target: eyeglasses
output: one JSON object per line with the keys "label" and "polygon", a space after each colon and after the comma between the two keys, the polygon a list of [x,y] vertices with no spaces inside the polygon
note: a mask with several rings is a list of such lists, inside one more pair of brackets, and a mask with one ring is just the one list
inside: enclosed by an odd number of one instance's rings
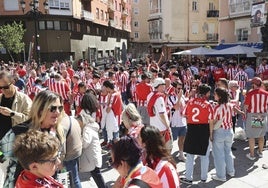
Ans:
{"label": "eyeglasses", "polygon": [[192,87],[197,87],[197,85],[192,85]]}
{"label": "eyeglasses", "polygon": [[50,112],[55,113],[57,110],[57,108],[59,112],[62,112],[63,110],[63,106],[50,106],[49,108]]}
{"label": "eyeglasses", "polygon": [[60,161],[60,153],[58,153],[57,156],[51,159],[45,160],[40,160],[36,162],[41,163],[47,163],[48,162],[54,165],[58,162],[59,159]]}
{"label": "eyeglasses", "polygon": [[11,84],[10,82],[8,85],[4,86],[0,86],[0,89],[9,89]]}

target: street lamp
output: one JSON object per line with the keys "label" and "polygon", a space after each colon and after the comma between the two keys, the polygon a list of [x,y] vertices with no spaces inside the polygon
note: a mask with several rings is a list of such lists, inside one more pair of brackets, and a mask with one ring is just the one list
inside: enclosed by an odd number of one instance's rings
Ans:
{"label": "street lamp", "polygon": [[[26,14],[30,14],[33,15],[35,30],[34,29],[35,45],[36,57],[36,61],[38,65],[39,68],[40,64],[40,48],[38,38],[39,38],[38,29],[38,16],[42,13],[39,10],[39,0],[32,0],[29,4],[29,5],[31,8],[31,10]],[[24,13],[26,7],[26,3],[25,0],[21,0],[20,2],[23,13]],[[46,13],[49,8],[47,0],[45,0],[43,3],[43,5]]]}

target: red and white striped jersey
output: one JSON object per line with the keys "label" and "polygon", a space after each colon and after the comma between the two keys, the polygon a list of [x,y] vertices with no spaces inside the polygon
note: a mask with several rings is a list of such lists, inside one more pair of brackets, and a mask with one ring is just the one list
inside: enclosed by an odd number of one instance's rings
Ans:
{"label": "red and white striped jersey", "polygon": [[31,93],[32,87],[34,86],[35,82],[35,80],[38,78],[34,77],[36,78],[30,76],[28,79],[28,82],[26,84],[27,90],[27,94],[30,95]]}
{"label": "red and white striped jersey", "polygon": [[119,77],[118,83],[121,93],[126,92],[127,88],[128,79],[128,75],[124,72],[125,73],[122,73]]}
{"label": "red and white striped jersey", "polygon": [[146,83],[143,81],[139,83],[136,86],[136,90],[137,102],[137,106],[147,106],[147,97],[153,90],[152,86],[150,84]]}
{"label": "red and white striped jersey", "polygon": [[76,107],[80,107],[82,99],[84,95],[82,93],[78,92],[74,97],[74,102]]}
{"label": "red and white striped jersey", "polygon": [[100,94],[99,98],[100,110],[100,116],[102,117],[104,109],[105,111],[108,103],[108,95],[106,95]]}
{"label": "red and white striped jersey", "polygon": [[31,90],[31,93],[34,93],[36,95],[40,92],[45,90],[46,89],[41,87],[43,86],[38,85],[34,85]]}
{"label": "red and white striped jersey", "polygon": [[61,97],[62,95],[63,100],[69,100],[69,96],[68,96],[70,91],[70,87],[68,85],[65,81],[57,81],[53,80],[55,81],[51,83],[49,90],[50,90],[60,95]]}
{"label": "red and white striped jersey", "polygon": [[260,89],[256,89],[249,91],[246,95],[245,102],[244,104],[248,106],[247,111],[249,113],[267,113],[268,109],[267,110],[268,104],[268,92],[264,90],[259,88]]}
{"label": "red and white striped jersey", "polygon": [[132,98],[132,102],[136,102],[137,101],[136,88],[137,82],[133,82],[133,80],[130,84],[130,90]]}
{"label": "red and white striped jersey", "polygon": [[227,72],[227,76],[229,80],[234,80],[235,75],[236,75],[238,70],[236,69],[238,68],[232,68],[234,67],[230,68],[229,68]]}
{"label": "red and white striped jersey", "polygon": [[172,164],[167,161],[161,160],[160,160],[157,165],[155,169],[154,169],[158,175],[163,185],[163,187],[168,188],[178,188],[180,187],[179,178],[177,173],[176,170]]}
{"label": "red and white striped jersey", "polygon": [[233,109],[234,104],[233,106],[231,103],[225,103],[227,104],[216,105],[214,109],[214,119],[217,120],[221,120],[222,118],[223,122],[221,126],[221,128],[225,129],[229,129],[232,128],[233,124],[232,120],[232,116],[236,115],[235,114],[234,110]]}
{"label": "red and white striped jersey", "polygon": [[44,85],[50,89],[53,82],[54,82],[54,78],[49,78],[45,81]]}
{"label": "red and white striped jersey", "polygon": [[234,80],[238,81],[239,87],[242,89],[244,89],[246,84],[248,80],[248,76],[246,72],[243,70],[239,70],[236,75],[235,74]]}
{"label": "red and white striped jersey", "polygon": [[261,74],[266,71],[268,70],[268,65],[265,65],[265,66],[261,64],[256,68],[256,73],[257,75]]}
{"label": "red and white striped jersey", "polygon": [[101,89],[101,84],[99,82],[95,83],[92,82],[87,85],[88,89],[92,89],[96,91],[100,91]]}

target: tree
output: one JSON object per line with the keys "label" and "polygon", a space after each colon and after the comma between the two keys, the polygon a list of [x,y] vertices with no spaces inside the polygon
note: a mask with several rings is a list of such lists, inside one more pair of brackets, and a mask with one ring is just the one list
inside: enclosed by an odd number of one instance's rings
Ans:
{"label": "tree", "polygon": [[18,54],[19,53],[24,49],[24,42],[22,42],[23,37],[26,30],[23,28],[23,24],[21,22],[19,23],[13,22],[12,24],[8,24],[0,26],[0,46],[5,48],[13,62],[14,62],[14,57],[13,59],[12,53]]}

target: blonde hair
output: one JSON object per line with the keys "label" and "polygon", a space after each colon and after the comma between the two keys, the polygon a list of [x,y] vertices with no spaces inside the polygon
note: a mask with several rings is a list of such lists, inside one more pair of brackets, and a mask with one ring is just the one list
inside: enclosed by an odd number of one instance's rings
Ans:
{"label": "blonde hair", "polygon": [[[48,112],[50,105],[58,99],[59,99],[62,104],[63,102],[61,96],[51,91],[47,90],[39,93],[37,95],[34,99],[32,104],[31,113],[30,111],[31,128],[35,130],[40,130],[41,128],[42,123],[44,120]],[[65,141],[64,131],[63,127],[58,123],[60,123],[64,113],[64,111],[62,111],[55,126],[56,132],[59,139],[61,143],[64,143]]]}
{"label": "blonde hair", "polygon": [[137,123],[141,123],[141,117],[134,104],[133,103],[129,103],[125,108],[122,114],[122,119],[126,127],[129,128],[134,122]]}

